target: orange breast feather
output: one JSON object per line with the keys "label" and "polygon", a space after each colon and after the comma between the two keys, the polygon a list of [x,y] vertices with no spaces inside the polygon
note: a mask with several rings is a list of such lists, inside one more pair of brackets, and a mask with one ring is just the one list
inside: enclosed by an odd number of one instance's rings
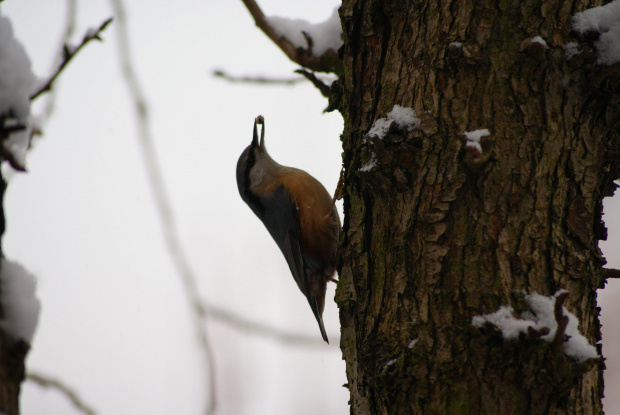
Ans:
{"label": "orange breast feather", "polygon": [[332,233],[334,219],[333,214],[332,198],[321,184],[315,179],[304,171],[292,168],[280,177],[278,181],[285,185],[298,206],[302,248],[306,255],[317,258],[326,258],[332,255],[329,251],[334,237]]}

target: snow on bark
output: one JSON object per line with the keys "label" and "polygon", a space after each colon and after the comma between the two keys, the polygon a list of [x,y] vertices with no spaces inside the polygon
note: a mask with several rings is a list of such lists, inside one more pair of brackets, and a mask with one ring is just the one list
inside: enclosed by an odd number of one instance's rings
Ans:
{"label": "snow on bark", "polygon": [[[554,313],[556,297],[565,291],[561,290],[554,295],[548,297],[535,293],[524,296],[531,310],[516,316],[513,307],[508,305],[502,306],[494,313],[473,317],[472,324],[479,328],[490,322],[500,329],[504,338],[508,340],[516,340],[520,334],[527,334],[529,328],[537,330],[548,328],[549,333],[540,337],[544,340],[550,342],[554,339],[558,325]],[[568,317],[568,323],[565,332],[567,339],[563,344],[563,349],[566,354],[579,362],[599,357],[595,347],[589,344],[588,340],[579,332],[578,327],[579,323],[577,317],[562,307],[563,314]]]}

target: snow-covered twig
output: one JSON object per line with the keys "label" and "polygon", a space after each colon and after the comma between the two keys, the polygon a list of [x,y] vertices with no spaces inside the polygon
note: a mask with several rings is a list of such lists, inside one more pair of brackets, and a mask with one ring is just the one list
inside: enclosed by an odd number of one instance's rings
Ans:
{"label": "snow-covered twig", "polygon": [[34,100],[41,95],[51,89],[56,79],[76,54],[89,42],[93,40],[97,40],[102,41],[100,35],[103,30],[112,22],[113,18],[109,18],[100,25],[98,29],[91,29],[85,34],[81,43],[75,47],[64,46],[63,51],[63,58],[54,74],[40,87],[35,92],[30,95],[30,99]]}
{"label": "snow-covered twig", "polygon": [[[278,33],[274,27],[269,23],[268,19],[264,14],[258,5],[255,0],[242,0],[255,21],[256,25],[294,62],[313,71],[338,73],[340,61],[335,50],[329,49],[319,55],[312,54],[312,43],[310,41],[306,50],[293,43],[293,41],[285,36]],[[330,56],[331,59],[323,59],[324,56]],[[308,39],[308,33],[302,34]]]}
{"label": "snow-covered twig", "polygon": [[73,405],[77,409],[82,413],[88,415],[95,415],[96,413],[91,407],[84,402],[74,390],[66,385],[61,381],[38,373],[30,372],[26,375],[26,380],[34,383],[42,387],[54,389],[66,397]]}

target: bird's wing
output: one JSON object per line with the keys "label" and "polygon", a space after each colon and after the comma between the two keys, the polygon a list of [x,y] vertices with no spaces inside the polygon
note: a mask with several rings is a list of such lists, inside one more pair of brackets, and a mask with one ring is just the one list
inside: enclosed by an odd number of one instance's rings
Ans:
{"label": "bird's wing", "polygon": [[301,247],[301,235],[298,206],[288,193],[283,186],[279,186],[270,196],[261,196],[262,213],[259,217],[278,245],[286,260],[293,276],[299,288],[306,297],[318,323],[323,339],[328,342],[327,337],[316,297],[311,293],[309,276],[305,265]]}
{"label": "bird's wing", "polygon": [[264,208],[264,214],[260,218],[278,245],[286,260],[293,276],[300,290],[308,297],[310,291],[309,282],[304,270],[304,264],[301,249],[301,235],[298,210],[297,206],[286,191],[283,186],[279,186],[270,196],[263,196],[262,201]]}

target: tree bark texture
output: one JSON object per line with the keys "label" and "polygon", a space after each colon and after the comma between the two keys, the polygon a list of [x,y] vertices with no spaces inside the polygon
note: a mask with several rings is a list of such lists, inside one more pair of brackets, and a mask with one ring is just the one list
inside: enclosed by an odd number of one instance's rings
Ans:
{"label": "tree bark texture", "polygon": [[[495,312],[502,304],[524,309],[523,292],[551,295],[563,288],[570,292],[564,306],[579,318],[581,332],[593,345],[601,339],[595,291],[605,283],[598,240],[607,237],[601,218],[603,197],[612,195],[618,172],[617,159],[619,110],[616,75],[612,68],[596,66],[592,40],[571,34],[571,16],[593,5],[561,0],[513,2],[345,0],[340,11],[344,37],[341,111],[344,119],[345,216],[337,292],[352,414],[601,414],[603,364],[577,363],[552,344],[533,333],[506,342],[497,329],[472,327],[472,316]],[[383,139],[366,135],[375,121],[390,112],[395,104],[414,109],[422,124],[412,133],[393,127]],[[481,139],[482,153],[466,147],[464,132],[487,128],[491,135]],[[581,54],[567,60],[564,46],[578,40]],[[540,35],[549,46],[530,41]]]}
{"label": "tree bark texture", "polygon": [[[24,341],[17,341],[4,332],[0,327],[0,414],[15,415],[19,415],[19,398],[21,383],[25,377],[25,368],[24,363],[29,347]],[[0,237],[4,234],[5,228],[4,199],[6,187],[6,183],[0,174]],[[0,319],[5,316],[0,303]],[[0,242],[0,256],[4,255],[1,246]],[[0,294],[2,288],[0,283]]]}

